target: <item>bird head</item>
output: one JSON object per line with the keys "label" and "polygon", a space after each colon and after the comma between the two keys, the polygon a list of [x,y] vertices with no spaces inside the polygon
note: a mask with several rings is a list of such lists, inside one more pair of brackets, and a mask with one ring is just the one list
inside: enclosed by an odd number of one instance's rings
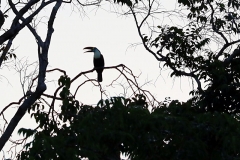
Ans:
{"label": "bird head", "polygon": [[95,52],[96,48],[97,47],[86,47],[84,48],[83,49],[87,50],[83,53],[91,52]]}
{"label": "bird head", "polygon": [[101,52],[95,47],[87,47],[83,48],[88,50],[83,53],[93,52],[94,54],[94,58],[100,58],[101,54]]}

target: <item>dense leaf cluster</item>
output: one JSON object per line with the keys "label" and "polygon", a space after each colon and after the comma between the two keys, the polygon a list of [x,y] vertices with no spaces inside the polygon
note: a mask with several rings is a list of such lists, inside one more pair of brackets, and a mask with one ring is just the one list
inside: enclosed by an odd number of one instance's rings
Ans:
{"label": "dense leaf cluster", "polygon": [[[179,6],[185,6],[188,10],[187,19],[191,22],[186,26],[182,27],[172,26],[158,26],[159,35],[155,38],[149,39],[145,36],[146,41],[150,42],[148,47],[154,47],[160,50],[156,53],[161,56],[160,60],[164,62],[164,66],[172,69],[171,76],[187,76],[192,78],[196,81],[198,86],[196,90],[191,91],[190,94],[194,96],[199,105],[203,110],[212,112],[217,111],[228,113],[240,113],[240,102],[238,97],[240,96],[240,85],[239,81],[240,77],[240,53],[239,44],[240,40],[235,36],[239,33],[240,21],[240,14],[239,9],[240,5],[239,1],[233,0],[226,1],[204,0],[178,0]],[[216,45],[220,45],[218,49],[215,49]]]}
{"label": "dense leaf cluster", "polygon": [[32,113],[39,125],[41,130],[22,129],[18,131],[27,137],[34,135],[33,141],[25,145],[26,150],[21,152],[18,159],[35,159],[33,160],[43,159],[47,160],[54,159],[79,159],[87,156],[90,160],[115,159],[120,159],[120,153],[132,159],[140,160],[145,159],[151,160],[160,159],[230,159],[239,158],[239,151],[240,143],[238,139],[240,132],[239,124],[237,120],[228,114],[216,112],[212,114],[211,112],[203,113],[193,107],[192,101],[181,103],[177,101],[173,101],[169,104],[163,103],[162,105],[155,108],[150,113],[145,97],[141,95],[131,99],[126,99],[122,97],[113,97],[107,100],[102,100],[95,106],[80,105],[71,95],[69,91],[69,86],[67,83],[61,93],[63,100],[58,118],[52,118],[46,113],[40,110],[41,105],[37,104],[31,109],[37,111]]}

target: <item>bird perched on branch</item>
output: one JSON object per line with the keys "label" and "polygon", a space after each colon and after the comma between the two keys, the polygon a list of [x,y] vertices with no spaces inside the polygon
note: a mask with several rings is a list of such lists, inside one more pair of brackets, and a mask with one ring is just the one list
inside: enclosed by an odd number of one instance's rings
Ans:
{"label": "bird perched on branch", "polygon": [[104,64],[104,59],[100,51],[95,47],[86,47],[83,49],[87,49],[89,50],[84,52],[84,53],[91,52],[95,53],[94,54],[93,62],[94,66],[94,68],[96,71],[98,75],[97,77],[98,81],[98,82],[102,82],[102,75]]}

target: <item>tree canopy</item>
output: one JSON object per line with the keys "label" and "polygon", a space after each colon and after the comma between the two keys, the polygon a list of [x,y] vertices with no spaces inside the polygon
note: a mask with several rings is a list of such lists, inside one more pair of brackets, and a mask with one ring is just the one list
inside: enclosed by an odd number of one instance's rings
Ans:
{"label": "tree canopy", "polygon": [[[74,159],[87,158],[91,160],[99,159],[120,160],[120,153],[126,156],[130,159],[150,159],[148,160],[160,159],[238,159],[238,152],[239,144],[237,139],[240,132],[239,123],[236,119],[228,114],[216,112],[215,113],[205,112],[201,112],[193,107],[191,101],[184,103],[176,101],[171,101],[170,104],[164,103],[155,108],[150,113],[146,99],[143,94],[131,99],[126,99],[123,97],[113,97],[108,100],[101,100],[97,106],[80,105],[78,101],[68,96],[64,98],[63,103],[61,107],[62,111],[56,119],[50,118],[48,114],[41,111],[40,107],[34,107],[34,111],[32,115],[38,123],[41,131],[28,129],[22,129],[18,132],[28,136],[34,135],[34,140],[25,145],[25,149],[18,158],[21,159]],[[35,105],[40,106],[40,104]]]}

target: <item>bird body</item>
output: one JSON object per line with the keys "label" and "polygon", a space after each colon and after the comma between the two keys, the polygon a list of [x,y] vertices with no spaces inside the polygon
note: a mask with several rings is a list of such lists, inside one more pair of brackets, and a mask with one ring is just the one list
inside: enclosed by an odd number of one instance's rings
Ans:
{"label": "bird body", "polygon": [[101,54],[99,58],[95,58],[93,59],[94,67],[94,69],[95,67],[98,74],[98,81],[101,82],[102,82],[102,76],[103,68],[100,67],[104,67],[104,59],[102,55]]}
{"label": "bird body", "polygon": [[97,78],[98,76],[97,80],[98,78],[98,82],[102,82],[102,75],[104,64],[104,60],[103,56],[99,50],[95,47],[86,47],[83,49],[87,49],[89,50],[85,52],[92,52],[94,53],[93,60],[94,68],[95,68],[98,75]]}

